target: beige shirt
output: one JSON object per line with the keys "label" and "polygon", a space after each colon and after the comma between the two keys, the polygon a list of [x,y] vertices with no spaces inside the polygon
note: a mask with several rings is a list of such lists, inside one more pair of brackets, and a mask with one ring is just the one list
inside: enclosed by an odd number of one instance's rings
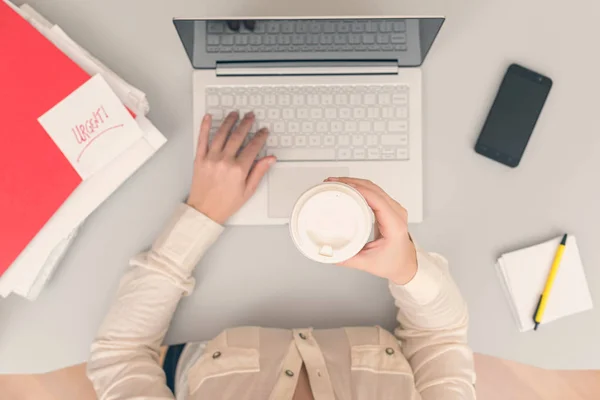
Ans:
{"label": "beige shirt", "polygon": [[129,270],[122,279],[117,296],[92,346],[88,373],[100,400],[141,399],[171,399],[292,400],[302,386],[304,365],[314,400],[424,399],[428,400],[475,399],[473,354],[467,344],[468,315],[466,305],[449,274],[446,261],[438,255],[418,252],[418,272],[411,282],[402,287],[390,283],[389,287],[398,308],[397,318],[399,323],[394,335],[379,327],[365,327],[324,330],[305,329],[285,330],[248,327],[230,329],[208,342],[187,345],[178,364],[176,397],[166,386],[164,373],[159,362],[159,349],[181,297],[190,293],[194,285],[192,271],[202,256],[221,234],[223,227],[186,205],[181,205],[150,251],[133,259]]}

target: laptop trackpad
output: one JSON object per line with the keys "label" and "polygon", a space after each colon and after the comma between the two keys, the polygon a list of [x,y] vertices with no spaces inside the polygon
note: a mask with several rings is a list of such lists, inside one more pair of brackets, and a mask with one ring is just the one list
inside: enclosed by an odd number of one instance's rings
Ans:
{"label": "laptop trackpad", "polygon": [[274,168],[269,172],[268,191],[268,214],[269,218],[289,218],[295,203],[302,193],[314,186],[322,182],[329,177],[343,177],[349,175],[349,168],[345,167],[295,167],[291,168]]}

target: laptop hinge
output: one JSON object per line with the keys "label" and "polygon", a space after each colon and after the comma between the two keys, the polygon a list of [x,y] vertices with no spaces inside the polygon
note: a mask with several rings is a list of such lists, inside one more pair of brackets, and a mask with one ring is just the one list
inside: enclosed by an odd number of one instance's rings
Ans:
{"label": "laptop hinge", "polygon": [[346,61],[342,62],[334,61],[293,61],[271,62],[255,62],[217,63],[216,72],[216,76],[260,76],[303,75],[334,75],[397,74],[399,69],[397,60],[391,61],[360,61],[350,62]]}

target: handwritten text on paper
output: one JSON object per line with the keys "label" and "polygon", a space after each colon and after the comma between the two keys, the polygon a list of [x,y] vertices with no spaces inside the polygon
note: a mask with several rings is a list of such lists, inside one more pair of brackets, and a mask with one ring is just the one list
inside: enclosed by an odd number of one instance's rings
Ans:
{"label": "handwritten text on paper", "polygon": [[143,133],[131,115],[101,75],[96,75],[66,98],[38,119],[41,124],[75,169],[84,180],[106,165],[142,137]]}
{"label": "handwritten text on paper", "polygon": [[77,158],[77,162],[81,162],[81,159],[84,153],[95,140],[103,135],[103,134],[115,129],[122,128],[124,124],[112,125],[111,127],[110,117],[103,106],[92,112],[92,116],[82,124],[77,125],[71,129],[77,143],[84,145],[80,153]]}

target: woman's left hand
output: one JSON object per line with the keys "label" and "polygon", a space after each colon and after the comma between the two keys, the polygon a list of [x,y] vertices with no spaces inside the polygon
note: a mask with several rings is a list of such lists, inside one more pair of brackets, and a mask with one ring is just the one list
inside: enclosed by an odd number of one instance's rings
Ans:
{"label": "woman's left hand", "polygon": [[356,178],[330,178],[326,181],[340,182],[351,186],[361,193],[375,214],[376,222],[376,231],[375,240],[366,244],[362,250],[354,257],[339,265],[359,269],[389,280],[397,285],[404,285],[413,279],[418,269],[417,262],[416,250],[408,232],[408,215],[406,210],[379,187],[370,181]]}
{"label": "woman's left hand", "polygon": [[264,128],[259,131],[242,151],[239,151],[255,120],[254,113],[247,113],[237,127],[232,131],[239,117],[238,112],[232,112],[226,118],[209,146],[209,134],[213,118],[209,115],[205,115],[201,125],[195,162],[191,189],[187,204],[199,211],[217,223],[224,224],[226,220],[239,210],[254,193],[260,182],[269,169],[277,161],[274,156],[265,157],[255,162],[256,158],[266,142],[269,132]]}

